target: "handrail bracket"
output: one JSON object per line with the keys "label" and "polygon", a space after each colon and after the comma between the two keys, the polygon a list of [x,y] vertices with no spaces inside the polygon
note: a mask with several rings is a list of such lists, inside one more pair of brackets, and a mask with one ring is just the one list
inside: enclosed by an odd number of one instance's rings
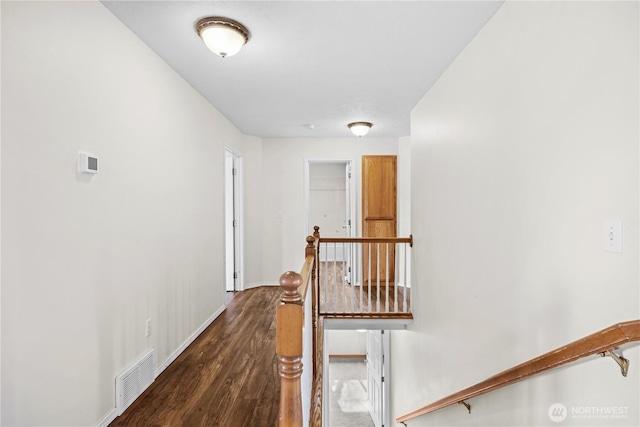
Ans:
{"label": "handrail bracket", "polygon": [[466,402],[463,400],[461,401],[459,401],[458,404],[460,404],[464,405],[467,409],[469,414],[471,413],[471,405]]}
{"label": "handrail bracket", "polygon": [[627,376],[629,365],[629,360],[615,353],[611,350],[608,350],[603,352],[599,353],[601,357],[606,357],[608,356],[614,359],[615,362],[620,366],[622,375],[625,377]]}

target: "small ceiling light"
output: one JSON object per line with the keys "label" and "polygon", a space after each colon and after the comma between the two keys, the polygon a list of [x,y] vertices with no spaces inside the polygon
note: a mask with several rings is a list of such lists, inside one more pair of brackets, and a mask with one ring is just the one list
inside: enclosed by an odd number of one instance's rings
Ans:
{"label": "small ceiling light", "polygon": [[366,122],[354,122],[349,124],[348,123],[348,127],[355,136],[361,137],[367,134],[372,126],[372,123]]}
{"label": "small ceiling light", "polygon": [[222,57],[232,56],[239,52],[243,45],[247,43],[250,37],[249,31],[245,26],[238,22],[228,18],[220,17],[207,17],[199,20],[196,25],[196,29],[199,35],[203,40],[206,46],[214,53]]}

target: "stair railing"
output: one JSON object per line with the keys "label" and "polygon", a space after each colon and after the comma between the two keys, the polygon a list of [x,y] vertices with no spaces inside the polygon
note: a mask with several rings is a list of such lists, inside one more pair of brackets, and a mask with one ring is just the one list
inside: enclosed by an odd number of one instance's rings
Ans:
{"label": "stair railing", "polygon": [[356,317],[381,318],[412,318],[410,301],[411,289],[411,249],[413,245],[413,236],[404,237],[326,238],[319,235],[319,229],[316,225],[314,234],[317,238],[318,309],[320,316],[348,318]]}
{"label": "stair railing", "polygon": [[395,422],[405,424],[407,421],[454,404],[463,404],[471,414],[471,406],[467,400],[492,391],[499,389],[539,374],[559,367],[589,356],[597,355],[611,357],[620,367],[622,375],[626,377],[629,364],[628,360],[614,351],[622,345],[640,340],[640,319],[616,324],[590,335],[504,371],[485,380],[397,418]]}
{"label": "stair railing", "polygon": [[[306,237],[305,260],[300,273],[289,271],[282,274],[279,281],[283,293],[276,309],[276,350],[279,366],[280,386],[279,427],[301,427],[306,424],[312,426],[316,425],[308,419],[312,411],[318,411],[314,404],[317,399],[312,393],[316,381],[314,373],[317,359],[315,344],[316,326],[316,315],[309,289],[313,287],[316,276],[315,270],[316,260],[316,238],[310,236]],[[315,368],[303,370],[304,365]]]}
{"label": "stair railing", "polygon": [[[280,382],[279,427],[322,426],[323,317],[343,317],[366,316],[386,318],[411,318],[409,294],[410,286],[410,270],[408,266],[412,237],[404,238],[367,238],[341,239],[321,238],[316,225],[314,235],[306,237],[305,259],[301,272],[287,271],[281,275],[279,282],[283,292],[276,309],[276,349]],[[334,256],[331,263],[335,271],[338,264],[335,255],[337,244],[344,249],[349,245],[357,245],[347,249],[350,254],[356,249],[361,258],[367,255],[368,274],[360,272],[359,281],[368,281],[365,293],[365,282],[353,288],[350,283],[345,283],[342,273],[332,278],[327,275],[324,280],[333,284],[332,293],[327,294],[320,284],[320,269],[330,265],[322,262],[320,254],[321,241],[325,251],[333,245]],[[326,295],[340,295],[344,303],[346,299],[346,291],[351,292],[350,302],[338,309],[336,304],[330,305]],[[359,308],[354,311],[355,301],[359,301]],[[338,279],[343,287],[339,291],[337,285]],[[399,251],[396,245],[402,245]]]}

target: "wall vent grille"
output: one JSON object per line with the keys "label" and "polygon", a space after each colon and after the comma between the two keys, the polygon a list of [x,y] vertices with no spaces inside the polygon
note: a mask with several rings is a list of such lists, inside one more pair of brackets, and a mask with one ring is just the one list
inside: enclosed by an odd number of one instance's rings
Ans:
{"label": "wall vent grille", "polygon": [[116,407],[119,417],[133,401],[143,393],[154,380],[154,349],[151,349],[141,357],[123,372],[116,377]]}

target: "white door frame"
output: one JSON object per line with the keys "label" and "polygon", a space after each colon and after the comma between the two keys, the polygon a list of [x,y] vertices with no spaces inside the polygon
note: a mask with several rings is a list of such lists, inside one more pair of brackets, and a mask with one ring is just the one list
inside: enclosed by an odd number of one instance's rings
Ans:
{"label": "white door frame", "polygon": [[[236,223],[236,227],[233,230],[234,252],[232,255],[227,253],[227,244],[224,245],[225,263],[225,280],[223,286],[226,292],[226,280],[227,270],[226,262],[229,256],[233,256],[234,260],[234,269],[237,277],[235,278],[234,285],[235,291],[239,291],[244,290],[244,250],[243,246],[244,236],[244,218],[243,201],[244,197],[243,182],[243,159],[241,153],[228,145],[225,145],[225,170],[227,153],[231,154],[233,158],[233,166],[236,171],[233,177],[233,209]],[[226,226],[228,219],[225,214],[225,243],[228,231]],[[228,175],[225,172],[225,181]]]}

